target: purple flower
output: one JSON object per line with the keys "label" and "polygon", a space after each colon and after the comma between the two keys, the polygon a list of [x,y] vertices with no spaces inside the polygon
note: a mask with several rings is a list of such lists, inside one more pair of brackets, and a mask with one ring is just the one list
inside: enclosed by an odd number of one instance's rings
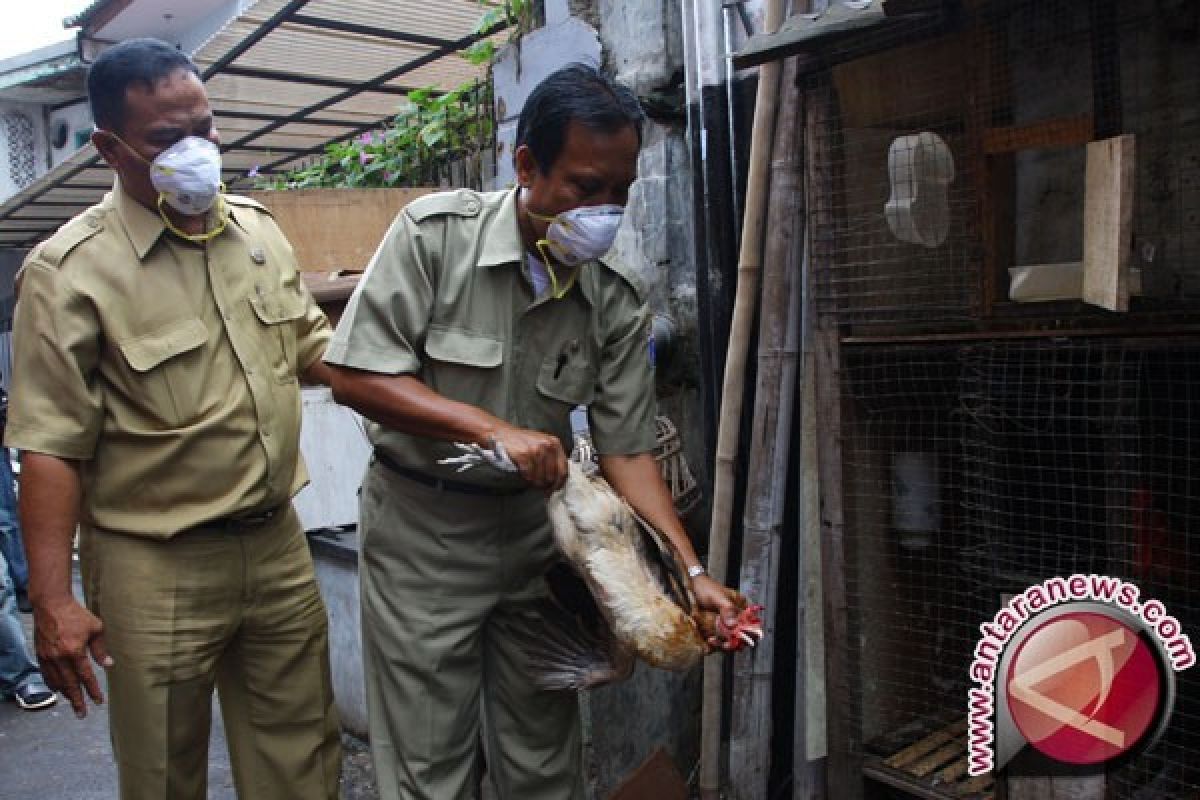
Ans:
{"label": "purple flower", "polygon": [[260,166],[255,164],[247,173],[247,177],[254,178],[259,176],[259,172]]}
{"label": "purple flower", "polygon": [[374,144],[375,140],[375,133],[372,131],[362,133],[359,137],[359,141],[363,144],[368,145]]}
{"label": "purple flower", "polygon": [[389,184],[395,182],[397,175],[395,172],[387,171],[384,174],[384,182]]}
{"label": "purple flower", "polygon": [[365,165],[375,158],[374,154],[368,153],[364,151],[359,153],[360,165]]}

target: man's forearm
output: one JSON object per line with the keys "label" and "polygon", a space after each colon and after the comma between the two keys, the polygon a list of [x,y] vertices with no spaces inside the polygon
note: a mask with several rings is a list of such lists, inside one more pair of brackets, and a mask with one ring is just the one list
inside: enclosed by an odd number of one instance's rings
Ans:
{"label": "man's forearm", "polygon": [[71,596],[71,553],[79,512],[81,486],[77,465],[73,462],[41,453],[27,452],[23,455],[20,482],[19,513],[29,565],[29,597],[35,606],[54,602]]}
{"label": "man's forearm", "polygon": [[599,457],[601,473],[617,493],[622,496],[643,519],[668,538],[678,551],[686,566],[691,567],[701,563],[679,519],[669,490],[662,478],[657,462],[652,454],[644,453],[635,455]]}
{"label": "man's forearm", "polygon": [[406,375],[383,375],[334,366],[330,368],[334,396],[337,401],[354,409],[365,417],[394,430],[435,439],[486,444],[487,437],[505,424],[480,408],[443,397],[414,377]]}

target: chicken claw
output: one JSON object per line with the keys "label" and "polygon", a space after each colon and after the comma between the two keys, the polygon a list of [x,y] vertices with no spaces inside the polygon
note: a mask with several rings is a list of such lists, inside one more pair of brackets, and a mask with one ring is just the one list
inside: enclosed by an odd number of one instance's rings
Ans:
{"label": "chicken claw", "polygon": [[461,473],[482,463],[486,463],[497,469],[506,472],[516,472],[517,468],[508,455],[501,441],[494,441],[493,448],[486,448],[478,444],[456,442],[455,447],[462,451],[462,455],[441,459],[437,462],[442,465],[458,465],[457,472]]}

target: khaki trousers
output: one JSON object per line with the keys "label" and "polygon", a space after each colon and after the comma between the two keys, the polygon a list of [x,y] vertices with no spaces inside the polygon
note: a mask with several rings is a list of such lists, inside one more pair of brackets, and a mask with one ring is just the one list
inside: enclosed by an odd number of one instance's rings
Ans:
{"label": "khaki trousers", "polygon": [[341,759],[340,735],[330,680],[326,613],[316,585],[311,558],[298,519],[290,506],[261,525],[194,529],[164,542],[87,528],[81,529],[81,564],[88,605],[104,622],[106,644],[116,664],[107,670],[110,729],[122,800],[201,800],[205,799],[213,688],[217,687],[238,796],[244,800],[336,800]]}
{"label": "khaki trousers", "polygon": [[542,493],[534,491],[508,497],[473,496],[433,489],[404,478],[376,463],[368,468],[361,495],[361,585],[363,642],[371,747],[382,800],[466,800],[475,797],[479,779],[479,744],[484,747],[488,774],[501,800],[573,800],[583,797],[578,703],[575,693],[538,691],[532,686],[516,647],[495,630],[514,605],[545,591],[542,576],[555,554]]}

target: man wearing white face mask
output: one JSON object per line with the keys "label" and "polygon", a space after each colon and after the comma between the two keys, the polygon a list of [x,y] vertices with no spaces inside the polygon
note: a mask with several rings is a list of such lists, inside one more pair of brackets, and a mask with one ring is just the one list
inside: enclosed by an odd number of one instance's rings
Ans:
{"label": "man wearing white face mask", "polygon": [[[19,507],[29,558],[37,653],[47,683],[63,692],[79,716],[104,698],[89,656],[107,672],[110,725],[122,800],[204,799],[212,696],[218,690],[238,795],[244,799],[336,799],[341,747],[328,666],[327,622],[306,543],[289,499],[307,480],[298,451],[300,401],[298,378],[327,383],[328,369],[320,360],[332,332],[302,283],[290,247],[266,210],[252,201],[222,194],[218,139],[209,103],[194,64],[163,41],[127,40],[103,52],[88,72],[88,93],[96,128],[92,141],[118,177],[111,193],[32,251],[22,270],[14,332],[14,379],[5,444],[24,450]],[[77,524],[86,609],[71,594],[71,551]]]}
{"label": "man wearing white face mask", "polygon": [[[655,401],[649,313],[637,278],[604,256],[612,245],[636,173],[642,115],[633,93],[588,67],[574,64],[547,77],[531,94],[520,116],[514,157],[519,187],[485,194],[462,190],[422,197],[401,213],[378,249],[326,352],[336,398],[374,421],[369,432],[376,451],[361,493],[362,618],[371,746],[383,800],[454,800],[474,797],[479,765],[475,745],[482,737],[489,777],[503,800],[562,800],[583,797],[580,735],[575,694],[534,690],[516,646],[500,633],[506,615],[546,590],[542,576],[555,557],[544,498],[565,482],[573,407],[585,405],[603,474],[641,515],[669,536],[691,568],[700,604],[733,615],[723,590],[704,574],[653,459]],[[456,454],[455,441],[504,448],[518,472],[478,469],[460,475],[439,460]]]}

